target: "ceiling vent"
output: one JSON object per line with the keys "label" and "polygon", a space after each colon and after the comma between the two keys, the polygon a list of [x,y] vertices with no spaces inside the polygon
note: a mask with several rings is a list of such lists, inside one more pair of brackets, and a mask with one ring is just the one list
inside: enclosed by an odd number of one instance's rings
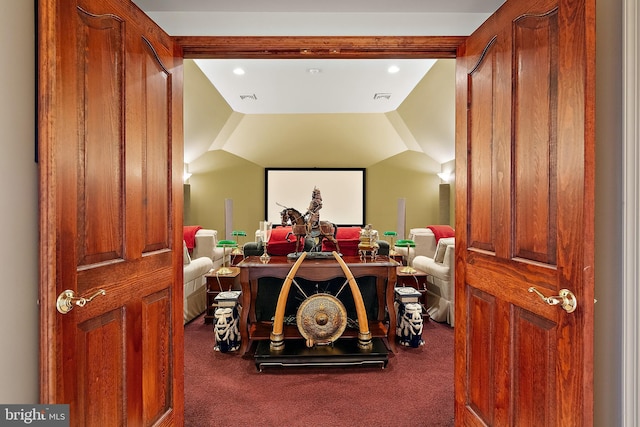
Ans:
{"label": "ceiling vent", "polygon": [[389,100],[391,96],[391,93],[375,93],[373,99],[376,100],[384,99]]}
{"label": "ceiling vent", "polygon": [[244,95],[240,95],[240,99],[243,100],[249,99],[252,100],[257,100],[257,96],[254,94],[246,94]]}

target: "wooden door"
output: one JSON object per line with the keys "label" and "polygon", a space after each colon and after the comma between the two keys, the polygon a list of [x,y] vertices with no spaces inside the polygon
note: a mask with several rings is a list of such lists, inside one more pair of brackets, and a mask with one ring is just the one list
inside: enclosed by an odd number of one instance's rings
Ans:
{"label": "wooden door", "polygon": [[[38,89],[41,247],[41,402],[70,404],[71,426],[135,425],[182,425],[183,421],[182,234],[182,65],[180,52],[174,52],[173,41],[128,0],[42,0],[38,2],[39,74]],[[71,303],[73,308],[64,315],[56,310],[56,299],[66,289],[81,297],[96,297],[82,306]]]}
{"label": "wooden door", "polygon": [[[456,419],[458,425],[530,426],[588,426],[593,424],[594,186],[594,0],[541,0],[533,2],[509,0],[460,46],[457,64],[456,225]],[[577,299],[577,309],[572,313],[546,303],[529,288],[533,287],[546,296],[558,296],[563,288],[571,291]]]}

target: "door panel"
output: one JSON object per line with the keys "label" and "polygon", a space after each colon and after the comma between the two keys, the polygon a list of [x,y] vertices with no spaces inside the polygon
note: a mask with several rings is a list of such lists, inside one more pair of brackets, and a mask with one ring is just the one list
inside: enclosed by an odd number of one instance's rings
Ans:
{"label": "door panel", "polygon": [[496,87],[496,46],[491,42],[485,49],[482,59],[473,70],[469,72],[468,81],[469,99],[470,107],[468,111],[469,116],[468,121],[473,125],[470,129],[470,141],[475,147],[470,153],[470,164],[476,166],[471,170],[472,175],[471,184],[473,188],[469,193],[469,215],[476,219],[469,227],[470,246],[480,249],[495,252],[495,230],[493,205],[483,202],[490,199],[494,191],[493,172],[491,168],[495,154],[493,136],[496,109],[493,104]]}
{"label": "door panel", "polygon": [[[78,132],[76,154],[78,189],[77,200],[78,213],[77,236],[79,265],[89,266],[105,261],[123,259],[123,237],[121,231],[124,218],[124,198],[122,158],[123,153],[124,111],[122,88],[124,81],[124,59],[121,51],[124,39],[122,21],[111,16],[95,16],[80,8],[77,13],[76,26],[78,52],[73,63],[75,68],[73,75],[77,78],[77,114]],[[75,178],[71,169],[69,175],[70,182]],[[101,215],[102,210],[110,212],[109,216]],[[108,85],[103,84],[106,79],[110,81]]]}
{"label": "door panel", "polygon": [[171,325],[168,321],[166,314],[171,310],[171,296],[167,289],[169,287],[143,298],[142,307],[142,320],[143,330],[157,330],[154,334],[148,333],[143,335],[141,348],[143,357],[142,373],[143,419],[145,425],[149,425],[171,409],[172,394],[171,379],[172,368],[171,363]]}
{"label": "door panel", "polygon": [[[101,315],[92,317],[78,325],[76,348],[70,348],[69,356],[77,360],[76,372],[84,374],[77,379],[70,375],[64,389],[78,388],[77,406],[81,407],[92,408],[92,411],[73,411],[78,416],[77,425],[99,425],[104,413],[121,424],[126,418],[126,405],[124,391],[126,381],[123,361],[126,354],[122,340],[125,330],[125,321],[122,310],[112,310]],[[103,397],[110,395],[114,396],[108,400]]]}
{"label": "door panel", "polygon": [[556,360],[555,348],[557,341],[555,323],[520,308],[513,307],[510,323],[514,325],[512,334],[514,342],[513,366],[512,371],[514,378],[510,379],[514,386],[514,394],[520,398],[513,400],[513,419],[519,421],[526,420],[526,424],[536,423],[540,425],[557,425],[555,418],[555,380],[552,375],[555,370]]}
{"label": "door panel", "polygon": [[[478,384],[496,384],[495,367],[491,356],[496,346],[494,324],[496,298],[491,295],[479,290],[474,290],[469,297],[469,316],[468,323],[470,332],[469,337],[468,373],[471,383]],[[480,414],[481,418],[491,422],[494,404],[494,395],[480,388],[469,390],[469,405],[475,413]]]}
{"label": "door panel", "polygon": [[[513,47],[514,65],[513,121],[514,135],[513,139],[515,196],[511,210],[515,215],[514,256],[556,266],[557,194],[557,137],[556,124],[557,120],[558,34],[557,9],[543,16],[523,16],[514,21]],[[535,73],[527,72],[534,69]]]}
{"label": "door panel", "polygon": [[166,172],[166,167],[170,155],[171,109],[171,76],[159,60],[156,52],[151,44],[144,38],[142,42],[143,52],[142,82],[144,82],[144,101],[141,106],[143,119],[141,137],[143,144],[142,150],[143,198],[143,214],[142,218],[145,222],[145,245],[143,251],[148,252],[168,247],[169,237],[168,231],[170,191],[169,178]]}
{"label": "door panel", "polygon": [[[593,400],[593,172],[594,21],[592,1],[542,0],[533,3],[508,1],[460,46],[457,64],[456,247],[456,421],[464,425],[592,425]],[[577,295],[578,307],[572,314],[548,304],[529,288],[534,287],[546,296],[558,296],[563,287]]]}
{"label": "door panel", "polygon": [[[42,0],[39,4],[40,78],[39,138],[42,209],[42,326],[43,336],[48,336],[41,349],[42,379],[41,401],[48,403],[69,403],[72,425],[179,425],[183,424],[182,293],[181,243],[182,237],[182,80],[180,55],[175,53],[171,39],[127,0],[87,1]],[[90,297],[101,289],[106,292],[64,314],[56,312],[56,297],[67,288],[80,297]]]}

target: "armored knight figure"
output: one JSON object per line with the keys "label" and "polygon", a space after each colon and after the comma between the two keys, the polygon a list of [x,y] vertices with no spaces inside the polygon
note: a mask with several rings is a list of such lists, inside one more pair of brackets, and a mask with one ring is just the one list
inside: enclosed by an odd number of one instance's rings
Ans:
{"label": "armored knight figure", "polygon": [[320,190],[315,187],[312,193],[312,199],[309,205],[307,212],[305,213],[305,217],[307,220],[307,225],[309,232],[312,230],[318,230],[320,221],[319,218],[319,212],[322,207],[322,199]]}

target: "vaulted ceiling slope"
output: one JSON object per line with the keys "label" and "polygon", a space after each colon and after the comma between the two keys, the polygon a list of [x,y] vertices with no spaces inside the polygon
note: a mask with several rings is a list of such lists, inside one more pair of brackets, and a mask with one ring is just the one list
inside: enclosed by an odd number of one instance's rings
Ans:
{"label": "vaulted ceiling slope", "polygon": [[367,167],[406,151],[422,152],[442,164],[454,159],[455,101],[455,60],[446,59],[437,61],[397,110],[385,113],[338,114],[242,114],[234,111],[193,61],[185,60],[185,162],[190,163],[210,150],[222,150],[265,167]]}
{"label": "vaulted ceiling slope", "polygon": [[[206,153],[221,152],[237,155],[263,166],[344,166],[365,167],[401,152],[422,152],[441,163],[453,159],[454,85],[454,63],[440,60],[426,75],[399,107],[392,111],[378,114],[326,115],[291,115],[272,117],[262,117],[234,112],[213,85],[207,84],[203,74],[187,62],[185,72],[185,161],[189,163]],[[471,34],[505,0],[461,0],[446,2],[439,0],[406,0],[395,2],[384,0],[327,0],[320,2],[305,0],[153,0],[132,0],[170,35],[175,36],[463,36]],[[436,74],[445,75],[446,81],[436,81]],[[378,87],[371,87],[371,94],[378,91]]]}

